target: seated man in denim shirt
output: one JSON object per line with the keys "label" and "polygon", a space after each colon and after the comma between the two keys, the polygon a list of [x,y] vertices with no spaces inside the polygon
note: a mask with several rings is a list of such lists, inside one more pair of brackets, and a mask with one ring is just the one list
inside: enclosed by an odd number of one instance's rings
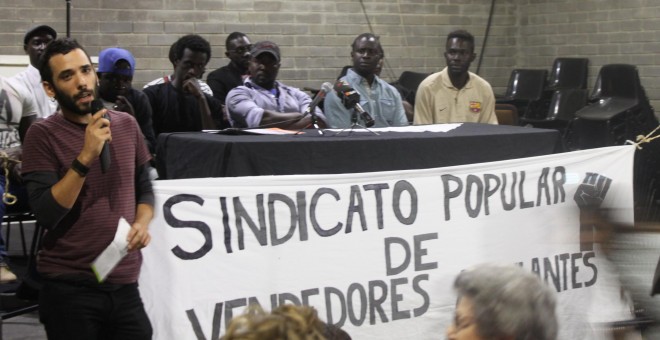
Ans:
{"label": "seated man in denim shirt", "polygon": [[[375,121],[374,127],[404,126],[408,124],[401,98],[397,90],[376,75],[379,63],[385,54],[377,37],[369,33],[362,33],[353,42],[351,55],[354,65],[340,81],[346,82],[360,94],[360,105],[372,116]],[[352,124],[352,109],[346,108],[336,93],[332,92],[327,95],[324,105],[324,110],[330,126],[334,128],[349,128]],[[365,122],[358,121],[362,126]]]}
{"label": "seated man in denim shirt", "polygon": [[[240,128],[267,127],[275,127],[287,129],[300,129],[310,127],[312,123],[311,116],[307,111],[312,100],[309,95],[298,89],[284,85],[276,80],[280,65],[280,49],[275,43],[268,41],[262,41],[253,45],[249,66],[250,78],[246,79],[244,85],[232,89],[227,96],[226,107],[229,114],[232,126]],[[319,127],[325,127],[325,118],[319,108],[315,108]]]}

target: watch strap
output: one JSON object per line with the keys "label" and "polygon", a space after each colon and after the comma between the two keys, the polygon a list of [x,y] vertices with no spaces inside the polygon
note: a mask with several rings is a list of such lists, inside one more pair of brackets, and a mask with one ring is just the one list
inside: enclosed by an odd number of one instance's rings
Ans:
{"label": "watch strap", "polygon": [[88,173],[90,169],[90,168],[81,163],[77,158],[74,158],[74,159],[71,165],[71,169],[78,173],[81,177],[85,177]]}

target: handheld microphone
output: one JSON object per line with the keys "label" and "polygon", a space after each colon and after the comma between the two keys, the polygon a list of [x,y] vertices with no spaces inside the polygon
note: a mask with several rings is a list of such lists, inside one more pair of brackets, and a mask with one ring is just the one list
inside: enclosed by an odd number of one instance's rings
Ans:
{"label": "handheld microphone", "polygon": [[[101,165],[101,171],[105,174],[108,169],[110,165],[111,159],[110,154],[109,143],[106,141],[99,156]],[[94,99],[91,104],[92,115],[93,114],[105,108],[104,107],[102,101],[97,99]],[[109,115],[106,113],[103,117],[107,119],[110,119]]]}
{"label": "handheld microphone", "polygon": [[332,86],[330,82],[326,82],[322,84],[321,88],[312,101],[308,107],[305,113],[312,113],[314,112],[316,108],[324,98],[326,94],[332,90]]}
{"label": "handheld microphone", "polygon": [[350,109],[354,109],[360,116],[365,123],[365,127],[370,127],[374,125],[375,121],[369,113],[362,108],[359,102],[360,100],[360,96],[358,92],[350,86],[347,82],[343,81],[338,81],[334,88],[346,108]]}

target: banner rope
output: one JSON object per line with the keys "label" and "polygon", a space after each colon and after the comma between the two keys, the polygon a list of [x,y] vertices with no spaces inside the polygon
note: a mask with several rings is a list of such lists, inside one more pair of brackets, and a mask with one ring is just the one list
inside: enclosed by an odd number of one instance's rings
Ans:
{"label": "banner rope", "polygon": [[17,163],[22,162],[12,158],[4,151],[0,151],[0,162],[4,171],[5,181],[5,189],[2,196],[2,200],[5,204],[10,205],[14,205],[17,201],[17,196],[10,194],[10,175],[9,177],[10,162]]}
{"label": "banner rope", "polygon": [[628,140],[627,139],[626,144],[630,144],[635,145],[636,148],[640,150],[642,149],[641,145],[645,143],[649,143],[654,140],[658,138],[660,138],[660,134],[653,136],[660,128],[659,124],[655,129],[646,135],[638,135],[636,138],[636,142],[635,142]]}

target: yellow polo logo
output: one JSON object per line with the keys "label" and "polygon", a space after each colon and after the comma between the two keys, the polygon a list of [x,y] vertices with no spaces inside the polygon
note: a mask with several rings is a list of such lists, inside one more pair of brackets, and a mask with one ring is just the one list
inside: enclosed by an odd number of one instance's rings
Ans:
{"label": "yellow polo logo", "polygon": [[475,101],[470,101],[469,108],[470,106],[470,111],[476,113],[480,113],[481,111],[481,102]]}

